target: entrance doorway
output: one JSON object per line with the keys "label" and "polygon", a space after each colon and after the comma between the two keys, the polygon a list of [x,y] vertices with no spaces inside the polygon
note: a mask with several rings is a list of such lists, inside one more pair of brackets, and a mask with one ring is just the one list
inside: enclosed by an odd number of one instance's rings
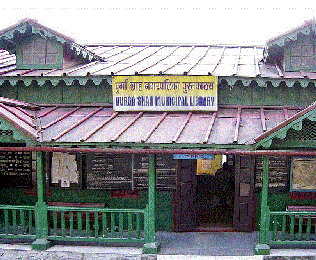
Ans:
{"label": "entrance doorway", "polygon": [[253,231],[254,215],[255,213],[253,200],[254,198],[254,163],[253,158],[246,156],[236,156],[236,158],[232,157],[228,157],[226,162],[222,164],[215,174],[197,174],[196,160],[179,160],[177,178],[177,187],[175,195],[174,212],[174,231],[219,231],[223,232],[232,231]]}
{"label": "entrance doorway", "polygon": [[196,231],[233,231],[233,221],[234,199],[234,168],[225,161],[218,170],[211,175],[207,174],[197,175],[197,187],[196,191],[197,205],[197,222]]}

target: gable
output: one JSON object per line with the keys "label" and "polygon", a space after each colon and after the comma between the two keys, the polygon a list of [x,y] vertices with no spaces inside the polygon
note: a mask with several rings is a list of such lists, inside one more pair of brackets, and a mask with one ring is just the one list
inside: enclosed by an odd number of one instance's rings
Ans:
{"label": "gable", "polygon": [[[68,37],[40,24],[35,20],[27,18],[18,23],[0,31],[0,49],[6,50],[11,54],[17,54],[17,65],[28,69],[47,68],[57,69],[62,68],[62,62],[63,52],[73,59],[79,59],[85,63],[93,61],[102,60],[102,58],[87,49],[86,47],[76,43],[72,38]],[[44,44],[46,49],[46,55],[44,60],[43,57],[43,51],[39,53],[35,51],[35,48],[43,48]],[[38,44],[34,43],[38,40]],[[25,64],[24,67],[20,64]],[[42,64],[40,66],[35,64]],[[31,55],[28,53],[34,53]]]}
{"label": "gable", "polygon": [[275,140],[279,143],[284,141],[284,140],[292,142],[300,142],[309,141],[302,144],[307,148],[312,148],[316,147],[313,143],[312,147],[311,145],[314,141],[316,137],[316,102],[310,106],[299,112],[288,119],[282,122],[273,128],[260,135],[254,139],[255,143],[254,146],[257,148],[261,147],[266,148],[270,148]]}
{"label": "gable", "polygon": [[286,72],[298,72],[302,71],[311,72],[316,72],[315,49],[315,20],[308,20],[304,24],[268,41],[265,50],[265,62],[275,64],[279,66]]}

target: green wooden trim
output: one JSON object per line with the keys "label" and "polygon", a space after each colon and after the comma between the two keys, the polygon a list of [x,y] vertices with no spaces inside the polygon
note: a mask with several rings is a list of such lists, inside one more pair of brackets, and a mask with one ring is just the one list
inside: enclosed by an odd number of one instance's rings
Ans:
{"label": "green wooden trim", "polygon": [[231,149],[252,150],[254,145],[247,145],[225,144],[207,144],[185,143],[166,144],[158,143],[160,144],[148,143],[113,143],[79,142],[70,143],[68,142],[43,142],[39,145],[44,146],[61,147],[70,148],[75,146],[78,147],[84,147],[89,146],[87,147],[109,148],[113,147],[122,148],[146,148],[161,149],[165,148],[184,149],[184,148],[191,149]]}
{"label": "green wooden trim", "polygon": [[91,237],[71,237],[53,236],[48,236],[49,241],[50,240],[57,241],[73,241],[92,242],[119,242],[128,243],[137,242],[144,243],[144,239],[142,238],[139,239],[135,238],[105,238],[97,237],[99,238]]}
{"label": "green wooden trim", "polygon": [[301,33],[305,35],[310,35],[310,34],[313,30],[314,34],[315,32],[313,29],[312,25],[306,25],[308,26],[298,28],[284,35],[278,37],[272,41],[268,41],[267,45],[270,47],[274,45],[281,47],[283,47],[287,42],[291,41],[295,41],[298,39],[298,35]]}
{"label": "green wooden trim", "polygon": [[268,239],[269,225],[268,221],[269,215],[268,217],[269,211],[267,202],[268,200],[268,191],[269,177],[268,179],[269,171],[269,160],[268,156],[263,156],[263,171],[262,180],[261,201],[261,208],[260,227],[259,240],[260,244],[268,244]]}
{"label": "green wooden trim", "polygon": [[8,82],[13,86],[17,85],[19,81],[20,82],[23,82],[25,86],[30,86],[32,83],[32,81],[36,81],[40,87],[46,83],[46,82],[50,82],[53,86],[57,86],[60,82],[64,82],[67,85],[71,85],[75,83],[77,80],[81,86],[87,84],[88,81],[92,81],[95,85],[100,85],[103,80],[107,81],[109,83],[108,84],[112,85],[112,80],[111,76],[106,75],[104,76],[30,76],[26,77],[16,76],[6,76],[0,77],[0,85],[2,85],[6,82]]}
{"label": "green wooden trim", "polygon": [[156,218],[155,210],[156,206],[156,155],[154,154],[150,154],[148,160],[149,158],[148,165],[148,234],[144,234],[149,236],[148,237],[148,243],[152,243],[156,242],[155,239]]}
{"label": "green wooden trim", "polygon": [[8,120],[0,117],[0,129],[3,130],[9,130],[13,131],[13,136],[11,137],[0,137],[0,141],[2,142],[6,142],[13,143],[11,142],[20,143],[26,143],[26,146],[29,147],[35,146],[37,143],[37,142],[34,136],[30,134],[25,130],[21,130],[17,128],[16,127],[15,125]]}
{"label": "green wooden trim", "polygon": [[293,149],[302,148],[316,148],[316,140],[273,140],[272,144],[270,145],[278,149],[289,148]]}
{"label": "green wooden trim", "polygon": [[289,129],[300,130],[302,129],[302,122],[304,119],[308,119],[312,121],[316,121],[316,109],[314,109],[304,114],[298,118],[286,125],[280,129],[261,140],[254,145],[255,149],[261,146],[265,148],[267,148],[271,147],[272,141],[275,138],[282,139],[284,140]]}

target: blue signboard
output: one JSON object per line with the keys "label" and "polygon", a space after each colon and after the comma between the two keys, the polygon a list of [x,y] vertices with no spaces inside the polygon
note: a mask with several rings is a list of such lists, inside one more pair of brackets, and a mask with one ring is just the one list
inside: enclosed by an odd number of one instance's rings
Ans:
{"label": "blue signboard", "polygon": [[214,154],[173,154],[173,159],[197,159],[210,160],[214,160],[215,157]]}

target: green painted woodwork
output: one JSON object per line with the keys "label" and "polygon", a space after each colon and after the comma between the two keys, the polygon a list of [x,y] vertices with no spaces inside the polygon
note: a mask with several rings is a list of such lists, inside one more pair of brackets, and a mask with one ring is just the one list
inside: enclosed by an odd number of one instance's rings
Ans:
{"label": "green painted woodwork", "polygon": [[5,136],[1,137],[0,135],[0,142],[7,143],[21,143],[26,144],[27,147],[30,147],[35,146],[36,142],[35,138],[32,136],[27,135],[27,133],[25,133],[22,131],[17,129],[13,124],[13,123],[7,121],[3,118],[0,117],[0,130],[11,130],[13,133],[13,135]]}
{"label": "green painted woodwork", "polygon": [[[139,198],[117,198],[111,197],[111,190],[65,190],[54,188],[52,191],[52,196],[46,196],[46,201],[80,202],[102,203],[105,202],[108,208],[129,209],[141,209],[145,208],[148,201],[148,190],[139,190]],[[156,231],[173,231],[173,203],[174,191],[170,191],[156,190]],[[36,205],[37,197],[33,195],[25,195],[25,189],[19,188],[2,188],[0,191],[0,204],[17,205]]]}
{"label": "green painted woodwork", "polygon": [[[33,77],[23,78],[24,83],[17,77],[12,78],[0,79],[1,86],[0,91],[1,96],[28,102],[43,103],[112,103],[111,79],[108,77],[99,78],[79,77]],[[304,79],[296,80],[280,80],[266,79],[261,84],[259,79],[249,80],[245,78],[230,78],[220,77],[218,89],[218,105],[252,105],[307,106],[316,100],[316,89],[313,81]]]}
{"label": "green painted woodwork", "polygon": [[[63,69],[63,45],[55,40],[50,40],[37,35],[30,38],[26,41],[21,42],[23,43],[17,45],[16,52],[16,65],[17,69]],[[49,61],[50,56],[55,56],[56,61],[54,62]],[[28,58],[28,61],[24,60]],[[32,60],[30,63],[30,59]]]}
{"label": "green painted woodwork", "polygon": [[269,160],[268,156],[263,156],[263,170],[262,179],[261,200],[261,208],[260,213],[261,211],[260,227],[259,240],[259,244],[256,246],[255,251],[256,254],[269,254],[268,239],[269,233],[268,235],[267,229],[269,224],[268,217],[268,185],[269,179],[268,175],[269,171]]}
{"label": "green painted woodwork", "polygon": [[[277,146],[281,148],[285,144],[282,144],[283,140],[289,141],[294,143],[296,142],[298,143],[305,140],[308,142],[303,142],[299,144],[300,148],[304,144],[309,145],[313,145],[316,135],[315,131],[316,131],[315,127],[316,117],[316,109],[312,109],[293,121],[289,123],[275,132],[271,134],[265,138],[257,142],[254,146],[256,148],[261,147],[268,148],[272,146],[272,142],[274,147]],[[316,146],[307,146],[304,148],[313,148]],[[290,133],[290,137],[286,138]],[[303,127],[304,124],[304,129]]]}

